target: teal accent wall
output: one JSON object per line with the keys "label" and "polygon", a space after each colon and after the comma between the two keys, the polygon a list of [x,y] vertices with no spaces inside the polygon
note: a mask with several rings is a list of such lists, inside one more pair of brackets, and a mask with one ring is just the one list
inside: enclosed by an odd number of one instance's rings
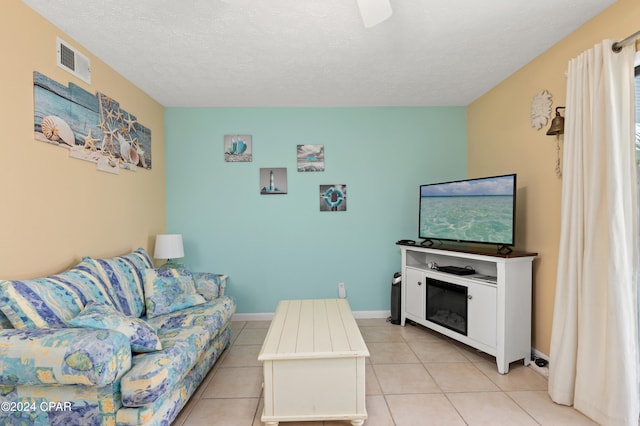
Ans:
{"label": "teal accent wall", "polygon": [[[466,111],[464,107],[382,107],[378,108],[166,108],[165,117],[167,195],[167,232],[183,234],[186,255],[185,262],[192,270],[224,273],[230,276],[228,290],[237,300],[239,313],[272,313],[280,299],[338,298],[338,283],[344,281],[349,302],[354,311],[381,311],[389,309],[391,277],[400,267],[400,253],[395,243],[398,239],[417,239],[419,184],[466,178]],[[224,139],[225,134],[248,134],[253,136],[253,161],[242,163],[224,162]],[[297,172],[297,144],[324,144],[326,170],[322,172]],[[288,195],[260,195],[259,168],[287,168]],[[320,187],[326,184],[347,184],[347,212],[320,212]]]}

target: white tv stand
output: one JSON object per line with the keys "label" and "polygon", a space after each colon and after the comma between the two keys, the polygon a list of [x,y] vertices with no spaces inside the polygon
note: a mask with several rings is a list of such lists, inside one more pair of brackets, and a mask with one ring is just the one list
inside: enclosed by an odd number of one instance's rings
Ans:
{"label": "white tv stand", "polygon": [[[526,366],[530,363],[531,351],[531,322],[532,262],[538,253],[514,252],[506,254],[472,249],[465,246],[450,246],[426,247],[418,245],[397,244],[401,249],[402,265],[401,309],[401,326],[405,325],[407,319],[496,357],[498,371],[502,374],[508,373],[510,362],[523,359]],[[433,322],[427,318],[427,279],[435,280],[460,286],[466,291],[467,307],[466,334]],[[476,272],[472,275],[457,275],[435,270],[435,264],[439,266],[472,267]]]}

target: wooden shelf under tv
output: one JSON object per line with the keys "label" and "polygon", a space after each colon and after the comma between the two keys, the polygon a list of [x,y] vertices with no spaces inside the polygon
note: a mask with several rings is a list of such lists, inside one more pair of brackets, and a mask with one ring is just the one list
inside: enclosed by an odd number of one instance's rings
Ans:
{"label": "wooden shelf under tv", "polygon": [[436,242],[432,245],[423,245],[419,243],[412,244],[406,243],[398,243],[396,245],[419,248],[426,248],[435,250],[448,251],[488,256],[508,258],[536,256],[539,254],[535,252],[529,252],[518,250],[513,250],[508,253],[502,253],[498,251],[498,245],[465,243],[447,242]]}

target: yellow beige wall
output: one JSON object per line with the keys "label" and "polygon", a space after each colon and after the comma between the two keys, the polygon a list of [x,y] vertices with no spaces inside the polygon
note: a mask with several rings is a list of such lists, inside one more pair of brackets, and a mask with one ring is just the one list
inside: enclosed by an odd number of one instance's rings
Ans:
{"label": "yellow beige wall", "polygon": [[565,105],[566,89],[565,73],[568,61],[604,39],[620,39],[640,30],[640,2],[636,0],[620,0],[467,107],[468,147],[468,173],[470,177],[514,172],[518,174],[519,199],[517,236],[519,248],[540,253],[534,264],[533,346],[544,354],[549,354],[557,265],[560,224],[561,179],[555,174],[556,148],[556,138],[544,135],[549,125],[538,131],[531,126],[530,119],[531,99],[544,88],[553,95],[553,108]]}
{"label": "yellow beige wall", "polygon": [[[165,205],[164,108],[19,0],[3,0],[0,9],[0,36],[2,40],[3,62],[0,70],[0,177],[0,279],[20,279],[54,273],[71,266],[83,256],[108,256],[120,254],[141,246],[148,249],[156,233],[164,232],[166,220]],[[151,130],[153,169],[130,172],[123,170],[117,175],[97,171],[94,163],[69,158],[69,150],[34,140],[33,74],[35,70],[66,86],[71,81],[91,93],[99,91],[117,100],[122,108],[137,116],[138,121]],[[91,59],[93,82],[89,85],[56,66],[56,36],[59,36]]]}

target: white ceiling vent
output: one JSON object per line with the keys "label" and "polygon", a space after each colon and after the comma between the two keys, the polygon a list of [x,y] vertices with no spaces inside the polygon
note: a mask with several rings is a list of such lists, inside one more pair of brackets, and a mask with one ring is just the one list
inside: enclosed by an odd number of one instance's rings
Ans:
{"label": "white ceiling vent", "polygon": [[57,65],[79,78],[88,83],[91,83],[91,75],[90,62],[88,58],[79,52],[69,44],[58,37],[57,38]]}

